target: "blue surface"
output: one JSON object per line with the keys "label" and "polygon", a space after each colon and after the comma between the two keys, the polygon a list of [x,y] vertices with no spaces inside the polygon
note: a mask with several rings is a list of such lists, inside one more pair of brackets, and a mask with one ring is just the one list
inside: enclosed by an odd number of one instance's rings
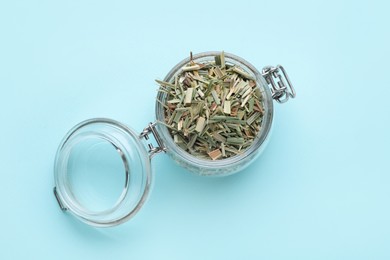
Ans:
{"label": "blue surface", "polygon": [[[388,4],[384,1],[251,1],[216,2],[212,1],[143,2],[117,1],[1,1],[0,6],[0,164],[1,173],[0,192],[1,213],[0,259],[289,259],[390,259],[390,228],[389,121],[390,115],[389,48],[390,44]],[[157,156],[153,162],[156,172],[155,185],[149,201],[136,217],[124,225],[110,229],[94,229],[79,222],[60,211],[52,194],[54,155],[61,138],[76,123],[91,117],[108,117],[127,123],[139,132],[154,116],[155,78],[161,78],[191,50],[195,53],[212,50],[223,50],[241,56],[260,69],[264,65],[284,64],[297,90],[297,98],[285,105],[275,105],[276,114],[273,134],[265,153],[245,171],[231,177],[215,179],[193,176],[174,164],[166,155]]]}

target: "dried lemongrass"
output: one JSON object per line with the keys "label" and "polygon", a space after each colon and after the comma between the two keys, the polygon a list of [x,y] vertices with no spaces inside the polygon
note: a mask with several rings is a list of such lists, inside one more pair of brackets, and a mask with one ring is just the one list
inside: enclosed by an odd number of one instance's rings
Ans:
{"label": "dried lemongrass", "polygon": [[189,63],[184,66],[179,74],[170,82],[155,80],[160,86],[160,90],[166,97],[166,103],[162,104],[165,110],[165,121],[161,123],[168,127],[173,139],[176,144],[194,156],[214,160],[227,158],[240,154],[250,147],[254,140],[258,135],[261,128],[262,119],[264,112],[261,91],[257,88],[255,79],[242,68],[236,65],[232,66],[225,61],[225,55],[223,51],[220,55],[215,56],[215,62],[197,63],[191,58]]}

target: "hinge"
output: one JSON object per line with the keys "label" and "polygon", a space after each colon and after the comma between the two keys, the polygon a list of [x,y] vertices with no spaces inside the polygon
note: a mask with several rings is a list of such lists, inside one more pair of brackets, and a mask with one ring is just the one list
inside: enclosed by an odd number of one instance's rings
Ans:
{"label": "hinge", "polygon": [[270,66],[263,67],[262,74],[270,88],[273,99],[280,103],[286,103],[290,97],[295,99],[296,94],[295,90],[285,70],[281,65],[277,65],[276,67]]}
{"label": "hinge", "polygon": [[149,123],[147,127],[146,126],[140,135],[140,138],[144,138],[145,140],[149,140],[149,134],[152,134],[158,146],[156,148],[152,143],[148,143],[149,153],[150,158],[151,158],[156,154],[162,152],[166,152],[166,147],[163,142],[155,127],[156,127],[156,122],[152,123]]}

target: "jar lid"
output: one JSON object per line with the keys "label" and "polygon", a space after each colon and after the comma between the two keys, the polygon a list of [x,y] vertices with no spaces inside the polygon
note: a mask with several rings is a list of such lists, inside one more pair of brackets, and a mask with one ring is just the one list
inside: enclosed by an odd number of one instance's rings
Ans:
{"label": "jar lid", "polygon": [[54,191],[57,199],[62,209],[67,210],[84,222],[91,225],[104,227],[118,225],[133,217],[143,205],[151,188],[152,174],[149,155],[138,134],[126,126],[114,120],[101,118],[97,118],[81,122],[68,132],[59,147],[56,156],[54,169],[55,185]]}

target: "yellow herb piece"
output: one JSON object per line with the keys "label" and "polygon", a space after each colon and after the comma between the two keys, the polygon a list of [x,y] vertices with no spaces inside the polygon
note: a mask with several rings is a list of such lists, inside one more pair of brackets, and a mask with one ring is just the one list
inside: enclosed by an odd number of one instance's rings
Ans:
{"label": "yellow herb piece", "polygon": [[251,96],[248,95],[243,101],[241,105],[241,107],[244,107],[246,103],[249,99]]}
{"label": "yellow herb piece", "polygon": [[197,92],[202,99],[205,95],[200,89],[197,89]]}
{"label": "yellow herb piece", "polygon": [[195,65],[191,66],[183,67],[183,71],[190,71],[199,70],[201,67],[198,65]]}
{"label": "yellow herb piece", "polygon": [[184,105],[188,106],[189,105],[192,103],[193,89],[194,88],[188,88],[186,91],[184,103]]}
{"label": "yellow herb piece", "polygon": [[224,101],[224,107],[223,112],[226,114],[230,114],[231,112],[231,101]]}
{"label": "yellow herb piece", "polygon": [[197,121],[196,128],[195,126],[195,131],[199,132],[198,133],[202,132],[205,126],[205,121],[206,121],[204,117],[199,117]]}

